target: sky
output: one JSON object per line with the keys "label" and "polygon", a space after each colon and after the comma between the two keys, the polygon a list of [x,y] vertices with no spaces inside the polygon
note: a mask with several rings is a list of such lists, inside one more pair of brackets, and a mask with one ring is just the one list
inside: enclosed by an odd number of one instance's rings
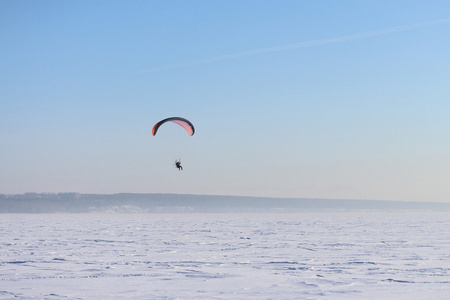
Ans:
{"label": "sky", "polygon": [[[450,1],[412,0],[234,1],[25,1],[1,0],[0,6],[0,193],[13,194],[30,192],[127,193],[172,193],[255,196],[450,202],[450,58]],[[177,124],[164,124],[153,137],[150,130],[157,121],[173,116],[188,118],[197,132],[191,137]],[[181,159],[184,170],[179,172],[173,165],[175,159]]]}

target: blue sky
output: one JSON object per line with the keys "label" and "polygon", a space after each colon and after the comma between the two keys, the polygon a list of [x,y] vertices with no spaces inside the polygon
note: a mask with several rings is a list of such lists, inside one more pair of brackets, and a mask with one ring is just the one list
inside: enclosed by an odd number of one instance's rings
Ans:
{"label": "blue sky", "polygon": [[[0,193],[49,192],[114,193],[122,192],[211,194],[285,197],[340,198],[450,202],[450,119],[448,115],[450,108],[450,1],[333,1],[0,1]],[[171,115],[190,119],[196,127],[196,134],[190,138],[177,124],[166,124],[154,138],[150,130],[156,122]],[[184,172],[178,172],[172,165],[175,158],[183,160]]]}

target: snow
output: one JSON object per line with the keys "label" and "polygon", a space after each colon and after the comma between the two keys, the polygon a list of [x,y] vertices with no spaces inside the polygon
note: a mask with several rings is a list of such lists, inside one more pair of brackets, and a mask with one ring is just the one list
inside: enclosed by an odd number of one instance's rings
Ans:
{"label": "snow", "polygon": [[394,299],[446,299],[450,293],[450,213],[407,212],[403,213],[355,212],[351,213],[239,214],[108,214],[104,213],[82,214],[2,214],[0,220],[0,299],[28,298],[49,299],[233,299],[379,299],[387,297]]}

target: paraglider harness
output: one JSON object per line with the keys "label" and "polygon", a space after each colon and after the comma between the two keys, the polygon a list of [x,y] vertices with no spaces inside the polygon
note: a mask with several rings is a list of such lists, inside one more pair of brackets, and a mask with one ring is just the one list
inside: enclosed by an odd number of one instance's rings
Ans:
{"label": "paraglider harness", "polygon": [[179,171],[183,170],[183,167],[181,165],[181,160],[175,160],[175,165],[178,169]]}

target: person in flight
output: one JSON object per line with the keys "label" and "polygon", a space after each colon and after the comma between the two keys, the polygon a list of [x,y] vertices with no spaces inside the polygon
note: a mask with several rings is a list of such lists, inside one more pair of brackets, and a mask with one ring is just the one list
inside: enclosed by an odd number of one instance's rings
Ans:
{"label": "person in flight", "polygon": [[176,168],[177,167],[179,171],[183,170],[183,167],[181,165],[181,160],[176,160],[175,163]]}

